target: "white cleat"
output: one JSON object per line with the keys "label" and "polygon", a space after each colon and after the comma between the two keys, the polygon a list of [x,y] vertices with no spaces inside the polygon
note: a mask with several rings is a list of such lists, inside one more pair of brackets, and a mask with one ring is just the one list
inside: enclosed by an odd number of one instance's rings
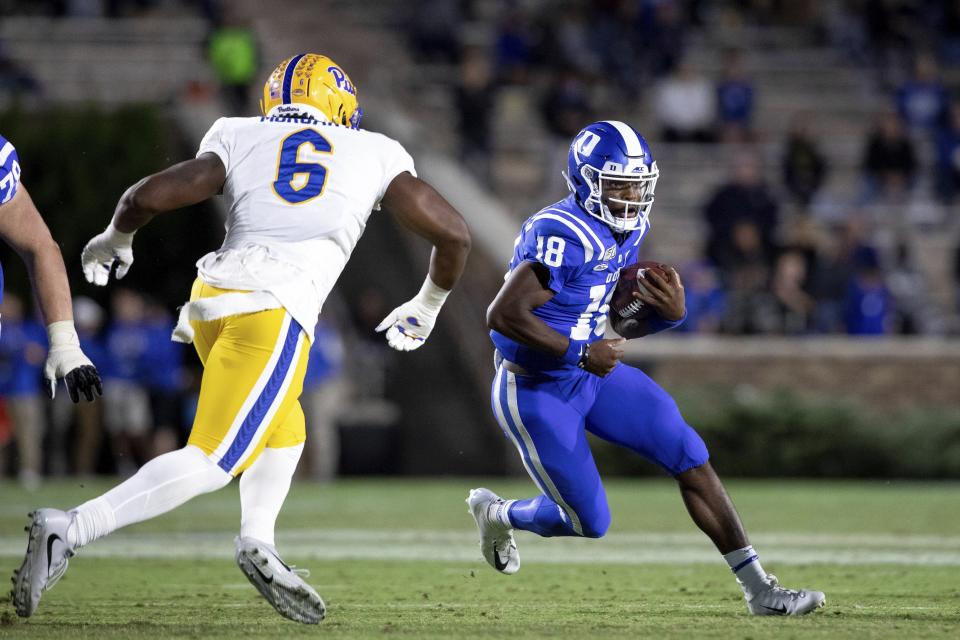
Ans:
{"label": "white cleat", "polygon": [[478,488],[470,491],[467,501],[469,512],[474,517],[479,531],[481,552],[485,560],[499,572],[509,575],[515,574],[520,569],[520,558],[513,534],[513,529],[504,525],[497,517],[498,511],[509,507],[509,503],[486,488]]}
{"label": "white cleat", "polygon": [[45,508],[30,513],[33,522],[24,529],[28,532],[28,544],[27,551],[20,569],[15,571],[12,580],[14,584],[12,595],[13,603],[18,615],[22,617],[30,617],[36,610],[43,593],[53,587],[67,570],[69,559],[76,553],[67,542],[67,530],[75,515],[57,509]]}
{"label": "white cleat", "polygon": [[818,591],[796,590],[787,589],[780,586],[776,577],[772,574],[767,576],[770,588],[755,595],[747,603],[749,612],[754,615],[768,615],[797,616],[809,613],[825,605],[825,594]]}
{"label": "white cleat", "polygon": [[325,617],[325,604],[317,592],[301,578],[300,574],[309,575],[306,570],[297,570],[283,562],[280,558],[275,547],[250,537],[237,537],[235,558],[238,566],[251,583],[270,604],[283,616],[291,620],[306,624],[318,624]]}

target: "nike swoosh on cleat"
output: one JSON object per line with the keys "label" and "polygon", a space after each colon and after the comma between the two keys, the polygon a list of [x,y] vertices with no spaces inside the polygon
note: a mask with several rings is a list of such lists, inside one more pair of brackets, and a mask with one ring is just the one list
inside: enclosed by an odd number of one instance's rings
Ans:
{"label": "nike swoosh on cleat", "polygon": [[787,615],[787,609],[786,605],[782,605],[778,608],[770,607],[764,605],[760,605],[767,610],[775,612],[780,615]]}
{"label": "nike swoosh on cleat", "polygon": [[501,560],[499,552],[494,549],[494,562],[495,568],[499,571],[503,571],[507,566],[509,562],[509,559],[506,561]]}
{"label": "nike swoosh on cleat", "polygon": [[48,559],[47,572],[49,576],[50,567],[52,560],[52,549],[54,542],[59,541],[63,542],[60,537],[56,534],[51,534],[47,540],[47,555]]}

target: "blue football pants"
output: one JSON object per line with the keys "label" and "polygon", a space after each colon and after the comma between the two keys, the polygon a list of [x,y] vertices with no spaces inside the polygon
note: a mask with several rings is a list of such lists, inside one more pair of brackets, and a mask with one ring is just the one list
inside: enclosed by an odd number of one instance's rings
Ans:
{"label": "blue football pants", "polygon": [[578,369],[567,376],[517,375],[499,366],[492,386],[492,405],[497,420],[506,435],[517,447],[527,471],[541,492],[536,498],[514,502],[509,513],[513,526],[545,536],[572,536],[601,537],[610,525],[610,513],[604,488],[587,440],[587,431],[605,440],[628,448],[660,466],[673,476],[706,463],[709,457],[704,441],[682,418],[675,402],[662,388],[640,370],[621,363],[607,376],[602,378]]}

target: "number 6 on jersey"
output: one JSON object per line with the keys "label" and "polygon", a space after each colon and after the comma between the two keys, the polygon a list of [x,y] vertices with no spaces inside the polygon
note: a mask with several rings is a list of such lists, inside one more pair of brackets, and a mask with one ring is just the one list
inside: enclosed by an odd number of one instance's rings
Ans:
{"label": "number 6 on jersey", "polygon": [[301,204],[322,194],[326,180],[326,167],[322,164],[314,162],[302,162],[300,158],[301,148],[307,144],[311,144],[315,153],[331,153],[333,149],[329,141],[314,129],[304,129],[288,136],[283,140],[279,154],[277,178],[273,185],[275,193],[284,200],[293,204]]}

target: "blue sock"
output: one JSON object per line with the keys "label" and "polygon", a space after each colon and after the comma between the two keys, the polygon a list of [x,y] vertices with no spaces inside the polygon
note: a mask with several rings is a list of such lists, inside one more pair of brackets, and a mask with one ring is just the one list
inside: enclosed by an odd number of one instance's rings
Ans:
{"label": "blue sock", "polygon": [[561,509],[557,504],[544,494],[532,499],[515,501],[510,507],[508,515],[511,523],[515,528],[532,532],[544,537],[565,536],[577,536],[568,518],[566,518]]}

